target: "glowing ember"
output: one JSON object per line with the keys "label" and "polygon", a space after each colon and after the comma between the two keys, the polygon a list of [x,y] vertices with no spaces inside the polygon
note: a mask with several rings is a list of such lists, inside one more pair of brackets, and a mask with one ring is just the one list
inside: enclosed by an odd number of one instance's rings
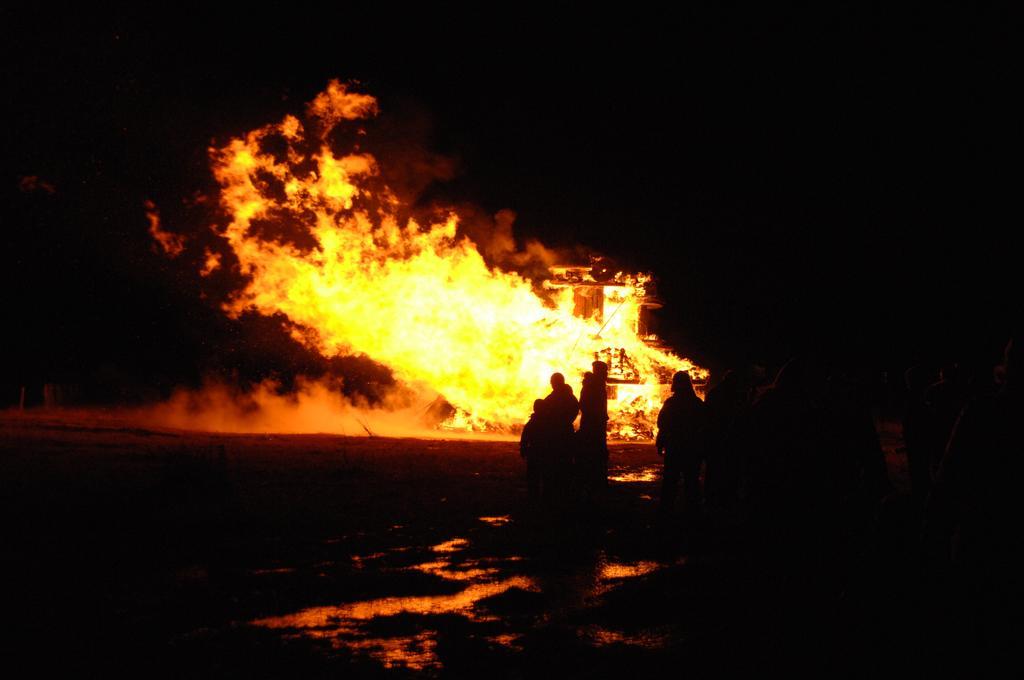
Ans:
{"label": "glowing ember", "polygon": [[[509,430],[525,421],[534,399],[546,393],[549,374],[560,370],[578,390],[580,377],[598,357],[613,363],[609,408],[612,434],[628,438],[651,436],[653,418],[664,398],[667,379],[675,370],[688,370],[700,381],[707,373],[657,345],[643,326],[648,278],[616,274],[599,281],[571,268],[554,269],[542,293],[519,274],[489,267],[473,242],[459,234],[459,217],[453,212],[427,225],[399,218],[405,210],[393,192],[380,181],[378,160],[357,147],[339,153],[329,143],[348,132],[357,140],[362,130],[346,128],[377,113],[377,100],[334,81],[308,106],[305,121],[290,115],[211,151],[214,174],[221,188],[220,203],[230,219],[220,233],[248,281],[226,307],[232,316],[251,311],[286,319],[294,338],[326,356],[361,354],[389,367],[399,379],[428,398],[439,395],[455,408],[442,426],[470,430]],[[222,264],[208,253],[201,272],[208,274]]]}

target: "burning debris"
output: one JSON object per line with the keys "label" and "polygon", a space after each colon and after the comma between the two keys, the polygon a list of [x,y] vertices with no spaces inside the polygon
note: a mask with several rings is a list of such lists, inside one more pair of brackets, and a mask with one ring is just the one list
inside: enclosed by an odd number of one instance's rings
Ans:
{"label": "burning debris", "polygon": [[[453,211],[430,221],[406,217],[411,211],[381,179],[379,160],[360,147],[365,131],[358,122],[377,114],[376,100],[333,80],[308,108],[303,119],[291,115],[210,150],[224,222],[215,226],[220,246],[203,254],[200,274],[230,266],[246,281],[224,306],[228,315],[257,314],[282,318],[295,339],[325,356],[364,355],[390,368],[397,379],[423,397],[424,413],[447,429],[512,432],[523,422],[533,399],[557,370],[575,384],[596,358],[609,364],[611,435],[622,438],[649,438],[670,375],[686,369],[699,381],[707,372],[664,348],[649,331],[649,312],[660,305],[649,291],[650,276],[614,273],[602,259],[586,267],[554,267],[540,289],[520,273],[489,266],[475,243],[460,231],[460,216]],[[337,151],[346,139],[349,149]]]}

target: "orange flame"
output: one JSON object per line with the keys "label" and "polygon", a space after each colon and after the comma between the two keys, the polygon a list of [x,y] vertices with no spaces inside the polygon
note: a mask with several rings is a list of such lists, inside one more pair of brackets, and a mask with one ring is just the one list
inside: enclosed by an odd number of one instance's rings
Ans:
{"label": "orange flame", "polygon": [[[550,374],[559,370],[574,384],[604,348],[623,348],[640,376],[632,384],[620,385],[609,407],[614,432],[637,435],[636,421],[648,419],[661,406],[665,377],[675,370],[689,370],[700,379],[708,374],[693,363],[643,342],[636,325],[645,281],[643,277],[619,277],[608,301],[616,311],[604,320],[574,316],[573,290],[555,286],[545,301],[521,275],[489,267],[473,242],[459,235],[459,218],[454,212],[430,224],[399,220],[400,201],[379,179],[378,159],[356,148],[339,155],[326,140],[338,126],[375,115],[377,101],[334,80],[307,108],[306,124],[291,115],[211,150],[213,170],[229,222],[220,232],[236,257],[247,282],[225,307],[232,316],[248,311],[286,317],[295,338],[326,356],[361,353],[389,367],[400,380],[425,394],[440,394],[457,409],[449,426],[467,429],[505,429],[523,422],[535,398],[544,395]],[[295,229],[295,243],[266,236],[267,227]]]}
{"label": "orange flame", "polygon": [[200,270],[200,275],[204,277],[208,276],[221,267],[221,257],[219,253],[215,253],[207,249],[204,252],[204,262],[203,266]]}
{"label": "orange flame", "polygon": [[149,200],[145,200],[144,205],[147,219],[149,223],[149,231],[155,242],[158,244],[165,254],[171,257],[176,257],[184,251],[185,243],[184,237],[164,230],[161,224],[159,212],[155,204]]}

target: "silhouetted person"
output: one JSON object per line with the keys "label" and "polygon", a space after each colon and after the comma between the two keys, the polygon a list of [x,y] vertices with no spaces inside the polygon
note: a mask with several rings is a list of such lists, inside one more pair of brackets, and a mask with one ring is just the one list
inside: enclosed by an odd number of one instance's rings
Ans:
{"label": "silhouetted person", "polygon": [[594,371],[585,373],[580,396],[580,410],[581,416],[578,437],[579,442],[577,463],[580,468],[582,482],[586,488],[595,489],[604,487],[607,483],[608,450],[607,445],[607,424],[608,420],[607,405],[607,364],[596,360],[592,365]]}
{"label": "silhouetted person", "polygon": [[550,379],[552,390],[544,399],[549,414],[555,427],[563,432],[571,435],[574,431],[573,423],[579,411],[579,403],[574,395],[570,386],[566,384],[564,376],[560,373],[554,373]]}
{"label": "silhouetted person", "polygon": [[847,542],[852,546],[854,537],[866,538],[868,528],[874,524],[880,501],[892,491],[884,455],[872,414],[873,392],[869,384],[839,375],[833,375],[828,380],[826,432],[825,448],[821,453],[829,467],[824,470],[830,476],[822,480],[834,498],[828,499],[830,507],[840,513],[836,518],[839,525],[831,529],[837,532],[846,532]]}
{"label": "silhouetted person", "polygon": [[967,390],[957,363],[949,363],[940,369],[940,380],[926,389],[925,400],[929,420],[927,438],[929,464],[933,475],[937,470],[946,450],[947,445],[954,426],[967,400]]}
{"label": "silhouetted person", "polygon": [[704,492],[707,503],[717,509],[731,511],[737,503],[741,470],[741,457],[743,453],[750,405],[748,396],[750,391],[748,381],[737,371],[729,370],[715,387],[708,392],[706,402],[708,413],[708,427]]}
{"label": "silhouetted person", "polygon": [[567,493],[571,476],[574,438],[575,433],[573,423],[579,411],[579,403],[561,373],[554,373],[550,380],[552,391],[544,400],[544,422],[548,424],[545,428],[549,448],[546,457],[544,487],[545,498],[555,499],[548,491],[564,497]]}
{"label": "silhouetted person", "polygon": [[907,369],[904,377],[907,391],[903,420],[903,437],[906,454],[912,494],[918,506],[922,506],[930,491],[932,479],[932,470],[930,434],[930,415],[925,399],[926,391],[934,374],[921,365]]}
{"label": "silhouetted person", "polygon": [[973,634],[985,658],[989,657],[986,647],[997,656],[1016,654],[1019,631],[1019,613],[1024,595],[1021,578],[1024,568],[1024,536],[1019,519],[1024,508],[1021,486],[1024,481],[1024,399],[1021,382],[1022,347],[1019,336],[1008,344],[1005,351],[1001,386],[996,394],[979,398],[964,408],[956,424],[936,477],[928,511],[930,530],[948,538],[948,556],[959,578],[960,601],[965,603],[966,634]]}
{"label": "silhouetted person", "polygon": [[543,491],[543,482],[545,459],[548,445],[546,428],[548,424],[544,422],[544,415],[545,403],[543,399],[534,400],[533,412],[523,429],[520,441],[520,456],[525,459],[527,467],[527,478],[529,497],[535,501],[541,499]]}
{"label": "silhouetted person", "polygon": [[594,433],[591,423],[585,430],[584,426],[587,419],[587,405],[585,399],[592,398],[594,376],[592,372],[588,371],[583,374],[580,395],[580,427],[576,434],[574,452],[574,465],[575,479],[581,492],[586,496],[592,490],[595,471]]}
{"label": "silhouetted person", "polygon": [[684,505],[687,517],[692,517],[699,507],[700,496],[699,483],[699,468],[704,455],[705,433],[707,421],[706,407],[694,392],[690,376],[685,372],[679,371],[673,377],[671,389],[673,394],[665,402],[658,416],[657,452],[664,457],[663,479],[660,512],[667,515],[673,508],[681,476],[684,486]]}
{"label": "silhouetted person", "polygon": [[834,516],[835,493],[831,486],[833,467],[830,448],[829,413],[825,406],[828,387],[824,373],[818,364],[805,358],[798,358],[790,361],[780,370],[771,388],[764,393],[751,410],[752,434],[748,460],[750,513],[753,520],[761,525],[768,546],[783,552],[808,541],[807,533],[829,521],[822,513]]}

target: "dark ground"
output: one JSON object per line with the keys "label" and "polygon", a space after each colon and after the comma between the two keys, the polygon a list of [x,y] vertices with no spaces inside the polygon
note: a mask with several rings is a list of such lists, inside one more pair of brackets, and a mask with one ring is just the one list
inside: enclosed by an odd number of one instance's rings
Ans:
{"label": "dark ground", "polygon": [[[873,611],[840,574],[825,572],[814,586],[794,585],[768,554],[756,555],[736,527],[705,525],[685,535],[678,519],[665,529],[655,523],[657,457],[651,445],[614,445],[611,454],[612,482],[601,507],[557,517],[528,506],[521,462],[513,443],[304,436],[221,435],[133,429],[115,418],[6,412],[0,419],[7,613],[16,630],[13,650],[38,675],[54,667],[99,674],[116,669],[143,676],[298,677],[425,674],[509,677],[586,677],[645,673],[667,668],[704,675],[805,669],[842,675],[888,669],[888,653],[905,645],[871,623],[892,613]],[[900,474],[897,433],[883,429],[891,469]]]}

